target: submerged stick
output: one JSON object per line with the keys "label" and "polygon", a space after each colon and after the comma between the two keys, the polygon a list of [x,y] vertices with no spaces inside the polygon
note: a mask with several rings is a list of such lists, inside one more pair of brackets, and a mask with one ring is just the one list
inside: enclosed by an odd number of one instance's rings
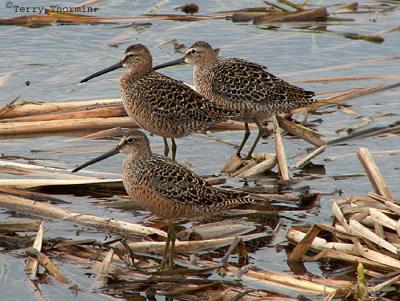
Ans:
{"label": "submerged stick", "polygon": [[163,231],[158,229],[125,222],[112,219],[108,219],[87,214],[72,212],[66,210],[50,204],[35,202],[31,200],[9,195],[0,194],[0,207],[1,207],[17,211],[22,213],[39,216],[47,218],[60,220],[95,228],[109,232],[127,236],[147,235],[156,234],[165,238],[167,234]]}

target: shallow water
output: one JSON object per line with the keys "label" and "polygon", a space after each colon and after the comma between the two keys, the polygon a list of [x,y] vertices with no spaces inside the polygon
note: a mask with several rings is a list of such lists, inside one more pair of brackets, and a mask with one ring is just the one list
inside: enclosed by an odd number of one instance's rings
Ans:
{"label": "shallow water", "polygon": [[[178,57],[170,44],[161,45],[174,38],[188,46],[198,40],[206,40],[215,47],[220,47],[222,56],[244,58],[267,65],[271,72],[288,80],[333,76],[380,75],[399,75],[400,61],[395,60],[374,64],[362,64],[357,67],[318,72],[307,72],[313,69],[340,65],[370,59],[399,55],[400,37],[398,32],[387,35],[383,44],[375,44],[360,40],[351,40],[332,33],[317,34],[264,30],[249,24],[236,24],[228,20],[209,20],[196,22],[151,21],[151,26],[142,28],[124,27],[119,24],[89,25],[55,25],[36,29],[11,26],[0,27],[0,34],[2,53],[0,57],[0,76],[10,71],[14,75],[0,90],[0,105],[5,104],[19,95],[26,101],[60,101],[111,98],[119,97],[118,78],[122,72],[114,72],[98,78],[84,85],[77,85],[80,79],[115,62],[130,43],[143,43],[151,49],[155,64]],[[342,195],[359,194],[364,195],[373,190],[366,176],[348,177],[342,180],[334,180],[335,176],[364,173],[355,153],[361,146],[367,147],[372,153],[394,195],[400,196],[400,156],[399,137],[394,134],[352,141],[348,144],[329,147],[325,153],[312,161],[325,167],[325,176],[312,180],[303,179],[290,188],[294,189],[308,185],[311,193],[321,193],[321,200],[309,210],[287,211],[280,214],[280,228],[268,244],[251,254],[251,263],[268,270],[290,272],[285,251],[279,247],[287,244],[285,235],[288,228],[294,225],[331,222],[330,202]],[[93,157],[96,153],[31,153],[32,149],[47,149],[62,147],[98,145],[100,152],[112,146],[112,141],[82,142],[58,135],[36,138],[6,137],[1,142],[1,154],[49,159],[73,167]],[[191,163],[198,174],[217,174],[234,151],[232,146],[191,135],[178,141],[178,160]],[[397,120],[400,112],[399,88],[365,96],[346,102],[353,111],[372,119],[370,126],[387,125]],[[0,284],[3,300],[32,300],[32,289],[25,279],[23,258],[14,253],[2,253],[0,259]],[[341,15],[339,17],[356,18],[357,22],[327,27],[332,31],[366,33],[378,32],[398,24],[400,12],[398,8],[391,12]],[[128,212],[96,205],[93,198],[61,194],[60,198],[72,202],[64,206],[70,210],[133,222],[140,221],[149,216],[148,212],[138,210]],[[158,1],[140,1],[112,0],[95,4],[102,16],[138,15],[146,12]],[[326,141],[339,137],[334,131],[362,122],[337,109],[334,113],[309,117],[310,121],[321,118],[322,122],[317,128]],[[390,81],[345,81],[328,83],[298,84],[303,87],[317,91],[339,90],[385,83]],[[261,1],[207,1],[199,1],[201,13],[263,5]],[[310,145],[303,141],[285,137],[285,149],[290,165],[305,156]],[[76,237],[76,227],[64,222],[45,221],[46,237]],[[73,296],[67,287],[53,283],[40,286],[48,299],[69,300]],[[82,288],[89,288],[93,280],[86,277],[86,271],[70,264],[57,262],[66,274],[77,280]],[[245,183],[236,179],[228,179],[228,184],[236,187],[261,185],[263,189],[273,191],[277,189],[269,178],[262,177]],[[120,173],[121,155],[91,167],[92,170]],[[161,71],[175,78],[191,83],[192,70],[189,65]],[[217,137],[238,144],[242,137],[242,132],[224,132],[212,134]],[[80,232],[79,238],[95,238],[103,241],[107,235],[89,229]],[[174,13],[173,7],[182,5],[184,1],[167,1],[157,13]],[[258,146],[258,151],[274,152],[274,144],[271,138]],[[78,294],[80,300],[107,299],[107,297],[83,292]],[[154,152],[162,153],[162,140],[154,136],[151,140]],[[319,263],[311,263],[306,265],[310,273],[322,274]],[[21,15],[2,7],[0,19]],[[0,208],[0,221],[16,214]],[[311,1],[313,5],[331,4],[331,1]],[[359,4],[377,4],[385,1],[359,1]],[[54,5],[53,1],[39,1],[42,6]],[[32,1],[19,1],[19,5],[32,6]],[[1,178],[18,177],[2,173]],[[277,220],[272,220],[270,226],[276,226]]]}

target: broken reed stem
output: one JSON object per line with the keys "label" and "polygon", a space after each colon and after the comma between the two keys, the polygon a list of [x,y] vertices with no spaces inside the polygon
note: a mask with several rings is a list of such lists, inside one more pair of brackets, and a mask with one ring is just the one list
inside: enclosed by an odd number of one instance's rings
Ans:
{"label": "broken reed stem", "polygon": [[291,252],[288,258],[289,263],[290,262],[297,262],[301,261],[306,254],[309,248],[311,247],[312,243],[321,230],[321,228],[317,225],[313,225],[309,230],[302,240],[296,246]]}
{"label": "broken reed stem", "polygon": [[121,99],[101,99],[99,100],[80,101],[64,102],[45,102],[47,103],[39,102],[23,102],[15,104],[0,116],[4,118],[25,117],[37,114],[52,113],[64,111],[78,110],[82,110],[98,108],[102,107],[122,105]]}
{"label": "broken reed stem", "polygon": [[[300,276],[287,275],[280,273],[258,270],[253,270],[241,269],[227,263],[224,267],[224,271],[236,277],[245,278],[260,285],[282,289],[282,287],[291,291],[299,291],[313,294],[324,293],[324,289],[333,292],[338,292],[338,296],[342,296],[342,293],[352,288],[353,282],[333,279],[323,279],[318,277]],[[160,276],[143,274],[139,271],[130,269],[119,265],[123,261],[117,257],[113,259],[120,267],[112,269],[110,272],[111,276],[116,275],[124,275],[124,279],[128,278],[127,283],[133,285],[138,285],[143,284],[147,286],[149,285],[156,287],[158,283],[164,282],[190,284],[200,284],[210,280],[203,279],[199,279],[197,275],[190,277],[196,270],[200,273],[207,271],[213,270],[221,266],[220,262],[216,264],[214,261],[199,259],[198,264],[199,268],[195,270],[189,271],[188,277],[174,277],[178,274],[174,270],[172,276]],[[66,248],[67,249],[60,250],[68,260],[87,266],[89,264],[93,267],[100,269],[100,260],[104,261],[103,256],[93,256],[94,253],[98,255],[99,249],[93,249],[93,252]],[[185,263],[190,264],[188,259],[181,259]],[[186,274],[184,270],[180,270],[179,275],[183,272],[182,276]],[[229,285],[228,281],[224,281],[225,284]],[[256,299],[259,300],[260,296],[258,294]],[[100,250],[101,254],[107,253]],[[282,295],[279,300],[283,300]],[[230,243],[234,241],[233,237]],[[238,283],[232,283],[234,286]],[[290,300],[285,297],[284,300]]]}
{"label": "broken reed stem", "polygon": [[[122,185],[122,179],[94,179],[90,178],[76,179],[55,179],[49,178],[47,179],[0,179],[0,187],[9,187],[23,189],[44,187],[45,186],[63,186],[84,185],[93,184],[91,185],[98,184],[106,185],[113,184],[118,185],[119,183]],[[21,194],[20,197],[22,196],[26,199],[32,200]],[[5,189],[3,192],[8,193]]]}
{"label": "broken reed stem", "polygon": [[0,224],[0,233],[4,233],[23,232],[31,232],[38,231],[40,226],[42,222],[40,220],[22,221],[18,221],[20,220],[16,221],[1,221]]}
{"label": "broken reed stem", "polygon": [[392,56],[388,56],[362,60],[350,63],[346,63],[341,65],[333,65],[331,66],[305,70],[286,73],[280,76],[282,76],[286,77],[291,76],[299,76],[304,74],[322,72],[337,70],[342,69],[349,69],[360,66],[365,66],[374,64],[378,64],[394,60],[398,60],[400,59],[400,55],[396,55]]}
{"label": "broken reed stem", "polygon": [[[30,280],[34,280],[36,279],[36,275],[38,268],[38,259],[35,257],[28,257],[26,261],[26,265],[25,270],[28,275]],[[40,252],[42,247],[43,237],[44,231],[43,222],[41,222],[34,242],[33,245],[33,249],[37,251],[38,252]]]}
{"label": "broken reed stem", "polygon": [[53,264],[49,257],[44,254],[33,248],[29,249],[27,249],[26,252],[29,256],[35,257],[42,266],[61,283],[68,284],[69,282],[64,276],[60,270]]}
{"label": "broken reed stem", "polygon": [[312,78],[308,79],[294,80],[290,81],[290,83],[324,83],[329,82],[348,81],[369,80],[399,80],[400,76],[388,75],[390,76],[338,76],[328,77]]}
{"label": "broken reed stem", "polygon": [[[235,237],[231,237],[212,239],[207,240],[185,241],[177,241],[175,247],[176,251],[183,252],[203,249],[216,248],[232,244],[233,241],[237,238],[241,239],[245,242],[250,240],[268,236],[264,233],[254,233],[256,234],[243,235]],[[160,253],[164,251],[165,246],[165,242],[147,241],[149,242],[134,242],[128,243],[130,250],[135,253],[146,252],[156,252]],[[121,243],[116,243],[115,248],[122,252],[127,248]]]}
{"label": "broken reed stem", "polygon": [[268,24],[276,22],[303,22],[326,19],[328,15],[327,9],[323,6],[314,8],[300,11],[292,12],[287,12],[272,14],[267,14],[259,16],[254,17],[253,24],[257,25],[261,25]]}
{"label": "broken reed stem", "polygon": [[287,275],[281,273],[277,273],[265,271],[255,271],[251,270],[243,275],[243,278],[250,280],[253,279],[264,280],[282,284],[293,288],[304,289],[304,290],[316,293],[336,293],[338,289],[330,287],[329,286],[310,281],[295,278],[295,276]]}
{"label": "broken reed stem", "polygon": [[318,147],[325,145],[325,142],[321,140],[315,132],[315,131],[301,125],[299,125],[293,122],[279,116],[276,116],[279,123],[279,125],[282,129],[299,138],[309,143]]}
{"label": "broken reed stem", "polygon": [[278,5],[271,2],[267,0],[264,0],[265,3],[273,8],[274,8],[279,11],[284,12],[289,12],[289,10]]}
{"label": "broken reed stem", "polygon": [[124,117],[128,115],[125,110],[122,106],[117,106],[113,107],[106,107],[89,109],[69,112],[55,112],[47,114],[42,114],[30,116],[10,118],[6,119],[0,119],[0,123],[6,123],[24,122],[45,121],[58,120],[73,119],[96,118]]}
{"label": "broken reed stem", "polygon": [[287,0],[278,0],[278,2],[285,4],[288,6],[289,6],[299,11],[303,11],[304,9],[301,5],[297,5],[297,4]]}
{"label": "broken reed stem", "polygon": [[[312,241],[311,248],[313,249],[321,251],[313,260],[318,260],[321,258],[330,258],[355,263],[362,262],[362,263],[379,269],[390,270],[398,270],[400,267],[400,261],[396,259],[377,251],[364,247],[361,248],[362,255],[353,243],[349,243],[327,242],[324,238],[317,237]],[[288,240],[297,244],[301,242],[307,234],[294,229],[289,229],[287,236]]]}
{"label": "broken reed stem", "polygon": [[295,168],[303,168],[307,163],[320,154],[325,151],[326,147],[326,144],[323,145],[319,147],[314,150],[304,158],[299,161],[295,164]]}
{"label": "broken reed stem", "polygon": [[109,118],[92,118],[57,120],[44,121],[24,122],[6,123],[0,124],[0,135],[14,135],[38,133],[49,132],[58,132],[76,130],[103,129],[115,127],[136,127],[135,122],[129,117],[113,117]]}
{"label": "broken reed stem", "polygon": [[[39,133],[57,132],[61,132],[81,130],[107,129],[117,127],[124,127],[135,128],[139,126],[129,117],[116,117],[102,118],[94,117],[92,118],[69,119],[59,120],[34,121],[30,122],[20,122],[0,123],[0,135],[15,135]],[[210,127],[209,130],[214,131],[240,130],[244,130],[244,126],[243,123],[234,121],[222,121]]]}
{"label": "broken reed stem", "polygon": [[284,148],[279,126],[276,116],[274,115],[272,119],[273,121],[274,130],[275,138],[275,147],[278,164],[279,169],[282,179],[282,180],[287,181],[290,179]]}
{"label": "broken reed stem", "polygon": [[382,175],[379,170],[371,154],[367,148],[361,147],[357,154],[358,158],[364,169],[376,193],[384,197],[389,201],[393,201],[393,196],[391,192],[387,186]]}
{"label": "broken reed stem", "polygon": [[107,277],[111,263],[113,258],[114,250],[110,249],[105,257],[103,261],[99,272],[92,286],[92,289],[99,289],[105,286],[106,285]]}
{"label": "broken reed stem", "polygon": [[399,250],[397,247],[383,239],[363,225],[357,221],[353,219],[350,219],[349,225],[352,230],[352,233],[356,233],[358,236],[371,241],[375,243],[379,246],[387,250],[397,256],[398,252],[399,254]]}
{"label": "broken reed stem", "polygon": [[5,115],[6,115],[7,112],[13,109],[14,105],[15,102],[19,99],[21,95],[19,95],[10,102],[0,108],[0,116]]}
{"label": "broken reed stem", "polygon": [[308,106],[309,110],[315,110],[323,106],[340,103],[344,101],[352,99],[366,95],[394,88],[400,86],[400,82],[396,82],[398,83],[390,84],[383,84],[364,88],[352,91],[346,92],[342,94],[328,98],[319,100],[319,101]]}
{"label": "broken reed stem", "polygon": [[165,232],[156,228],[146,227],[139,225],[116,220],[103,218],[87,214],[72,212],[66,210],[50,204],[35,202],[31,200],[10,195],[0,194],[0,207],[1,207],[17,211],[22,213],[39,216],[47,218],[61,220],[99,229],[103,231],[114,233],[125,236],[132,235],[131,236],[156,234],[163,237],[167,236]]}

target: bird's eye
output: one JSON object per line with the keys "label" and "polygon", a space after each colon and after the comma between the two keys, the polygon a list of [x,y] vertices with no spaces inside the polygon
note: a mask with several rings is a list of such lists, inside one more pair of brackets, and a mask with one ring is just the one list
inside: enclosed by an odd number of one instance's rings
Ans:
{"label": "bird's eye", "polygon": [[127,140],[128,143],[133,143],[134,141],[135,140],[131,137],[130,136]]}
{"label": "bird's eye", "polygon": [[191,49],[190,52],[190,54],[195,54],[197,51],[195,49]]}

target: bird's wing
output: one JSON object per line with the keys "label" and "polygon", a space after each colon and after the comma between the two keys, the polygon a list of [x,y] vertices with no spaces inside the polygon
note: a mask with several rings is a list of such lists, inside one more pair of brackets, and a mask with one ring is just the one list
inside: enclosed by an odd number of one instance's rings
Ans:
{"label": "bird's wing", "polygon": [[281,105],[293,106],[293,102],[301,103],[303,102],[310,103],[314,93],[292,85],[268,72],[266,67],[258,64],[241,59],[233,58],[219,61],[214,67],[213,72],[213,83],[212,88],[214,93],[221,96],[228,101],[235,101],[269,105],[273,110],[276,105],[278,100]]}
{"label": "bird's wing", "polygon": [[210,123],[227,119],[238,115],[238,112],[218,105],[211,102],[180,81],[175,80],[156,72],[151,72],[143,78],[139,80],[138,84],[146,86],[146,89],[141,89],[140,96],[141,105],[148,107],[148,110],[153,114],[162,118],[168,118],[168,120],[174,120],[181,123],[195,121],[193,122]]}
{"label": "bird's wing", "polygon": [[215,206],[216,207],[221,206],[225,208],[243,203],[249,203],[251,200],[246,193],[225,190],[213,187],[206,181],[183,165],[172,161],[163,157],[157,157],[158,163],[157,172],[153,173],[150,179],[150,185],[161,197],[172,200],[185,205],[193,205],[209,207]]}

